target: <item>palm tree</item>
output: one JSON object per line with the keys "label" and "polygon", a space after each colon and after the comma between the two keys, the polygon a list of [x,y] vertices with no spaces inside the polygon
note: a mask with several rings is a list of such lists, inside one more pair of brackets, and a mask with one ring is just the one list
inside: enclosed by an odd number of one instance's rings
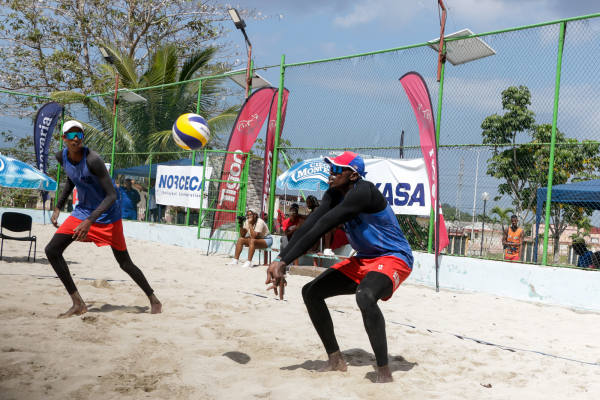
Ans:
{"label": "palm tree", "polygon": [[[182,62],[180,69],[177,48],[172,45],[166,45],[158,49],[152,56],[147,70],[138,76],[135,60],[110,45],[105,45],[107,52],[113,57],[115,67],[120,77],[120,87],[131,89],[151,88],[135,91],[147,102],[130,104],[120,101],[116,131],[116,153],[135,153],[119,158],[116,164],[134,165],[141,162],[147,162],[151,152],[171,152],[182,151],[172,140],[171,131],[173,123],[179,115],[188,112],[196,112],[199,81],[188,82],[200,73],[215,72],[210,70],[209,63],[217,50],[212,47],[198,51]],[[113,121],[113,94],[97,98],[89,97],[77,92],[67,91],[53,93],[52,98],[64,104],[79,103],[85,105],[92,124],[86,126],[86,141],[100,153],[110,153],[112,149]],[[221,79],[202,80],[202,90],[199,107],[199,113],[207,118],[211,132],[211,138],[229,129],[236,117],[239,106],[227,107],[224,111],[217,101],[218,97],[223,91]],[[181,154],[170,154],[153,155],[153,162],[162,161],[175,158],[181,158]],[[111,73],[111,66],[104,64],[99,67],[108,77]],[[171,85],[155,87],[167,84]]]}
{"label": "palm tree", "polygon": [[492,216],[493,214],[497,215],[502,227],[502,232],[504,233],[505,231],[504,224],[506,222],[508,226],[510,223],[510,216],[514,211],[514,210],[510,208],[506,208],[504,209],[498,206],[494,206],[491,211]]}

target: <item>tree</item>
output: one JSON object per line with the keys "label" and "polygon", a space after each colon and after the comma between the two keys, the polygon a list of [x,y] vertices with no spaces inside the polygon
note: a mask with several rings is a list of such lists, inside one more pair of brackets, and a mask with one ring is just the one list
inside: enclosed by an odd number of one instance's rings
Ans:
{"label": "tree", "polygon": [[[179,115],[188,112],[196,112],[198,87],[198,81],[188,81],[207,68],[216,48],[209,48],[196,52],[180,63],[177,48],[173,45],[166,45],[160,48],[152,55],[150,67],[142,73],[137,72],[132,58],[112,46],[106,45],[106,48],[113,58],[115,67],[121,76],[124,85],[132,89],[150,87],[154,88],[137,92],[147,102],[127,105],[123,102],[119,110],[116,133],[116,145],[120,153],[138,153],[124,157],[129,165],[133,163],[146,162],[150,152],[178,151],[182,150],[173,143],[171,132],[173,123]],[[86,126],[87,142],[100,153],[110,153],[112,149],[113,118],[112,109],[113,96],[96,99],[74,91],[54,92],[51,97],[64,104],[81,103],[86,107],[92,120],[96,124]],[[220,80],[203,80],[200,113],[207,118],[213,135],[218,141],[218,133],[229,127],[237,115],[238,106],[231,106],[222,111],[216,98],[220,91]],[[154,156],[153,162],[180,157],[175,154]],[[177,84],[167,87],[153,87],[165,84]]]}
{"label": "tree", "polygon": [[494,206],[491,211],[492,216],[493,214],[497,215],[498,219],[501,224],[502,228],[502,231],[505,232],[505,222],[508,226],[510,223],[510,217],[513,212],[513,209],[509,208],[502,208],[498,206]]}
{"label": "tree", "polygon": [[[134,67],[148,66],[155,49],[166,44],[171,44],[185,57],[211,45],[224,34],[223,21],[229,21],[226,7],[213,0],[0,0],[0,86],[7,89],[44,94],[56,91],[72,90],[87,94],[103,92],[113,85],[112,75],[104,74],[96,68],[102,58],[95,47],[103,43],[111,43],[133,62]],[[253,11],[240,9],[243,16],[256,15]]]}
{"label": "tree", "polygon": [[[517,214],[525,227],[531,223],[535,214],[537,189],[547,185],[550,162],[550,147],[552,126],[548,124],[536,124],[533,112],[527,108],[531,105],[531,96],[528,88],[524,86],[506,88],[502,93],[502,106],[507,112],[501,116],[496,114],[486,117],[481,125],[482,129],[483,143],[493,145],[494,149],[493,155],[488,161],[487,174],[501,181],[498,187],[499,194],[509,196]],[[566,137],[564,133],[556,128],[556,141],[552,185],[587,179],[596,176],[600,167],[600,144],[585,140],[581,141]],[[569,225],[584,226],[587,218],[593,210],[553,202],[551,208],[551,222],[550,229],[554,244],[555,260],[558,256],[560,236]]]}
{"label": "tree", "polygon": [[534,165],[532,155],[527,149],[519,144],[519,136],[527,135],[535,123],[534,114],[528,107],[531,103],[531,97],[529,89],[524,86],[515,87],[511,86],[502,92],[502,107],[507,112],[503,115],[494,114],[485,118],[481,125],[483,140],[483,144],[491,144],[494,148],[493,156],[488,160],[487,174],[502,181],[498,188],[499,195],[508,195],[513,199],[512,203],[515,208],[515,213],[520,216],[523,221],[527,220],[527,213],[535,203],[536,196],[535,189],[529,185],[531,180],[529,175],[534,171]]}
{"label": "tree", "polygon": [[[570,181],[580,181],[594,177],[600,167],[600,143],[585,140],[580,142],[575,139],[565,137],[565,135],[557,129],[556,134],[556,142],[552,185],[565,184]],[[560,203],[552,203],[550,217],[550,233],[554,243],[554,261],[558,262],[560,236],[569,225],[575,225],[580,230],[586,230],[589,226],[590,218],[594,210],[589,208]],[[550,163],[550,146],[546,144],[551,141],[551,125],[546,124],[536,126],[533,132],[533,144],[530,150],[533,154],[536,167],[532,170],[533,183],[538,187],[547,186],[547,173]]]}
{"label": "tree", "polygon": [[471,221],[472,215],[467,212],[461,210],[447,203],[442,203],[443,214],[446,221],[465,221],[463,222]]}

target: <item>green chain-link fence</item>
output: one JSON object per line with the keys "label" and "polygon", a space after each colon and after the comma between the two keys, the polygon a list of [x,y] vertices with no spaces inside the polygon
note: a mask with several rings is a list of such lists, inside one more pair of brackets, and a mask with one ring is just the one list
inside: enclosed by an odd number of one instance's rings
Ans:
{"label": "green chain-link fence", "polygon": [[[525,235],[521,256],[522,261],[558,265],[576,265],[578,256],[572,249],[573,237],[583,238],[591,251],[600,250],[600,222],[596,210],[599,198],[587,197],[576,203],[555,203],[538,205],[538,188],[598,178],[600,117],[596,93],[600,87],[600,77],[595,60],[600,39],[600,14],[476,35],[494,51],[494,55],[457,65],[445,64],[441,82],[436,82],[437,54],[428,43],[333,59],[280,65],[281,86],[291,90],[280,148],[292,162],[352,150],[366,157],[389,158],[421,158],[418,128],[411,108],[398,79],[408,71],[418,71],[427,82],[439,128],[439,174],[440,196],[450,237],[449,254],[502,259],[506,248],[503,239],[512,215],[516,215]],[[229,111],[234,115],[244,98],[244,90],[222,75],[167,85],[132,90],[145,100],[139,103],[119,98],[116,125],[113,119],[113,93],[91,96],[67,107],[67,114],[92,126],[88,140],[117,171],[137,165],[160,162],[192,156],[175,148],[169,133],[174,119],[183,112],[198,112],[215,122],[209,148],[224,150],[233,120],[219,116]],[[415,249],[432,250],[428,216],[398,216],[403,228]],[[175,223],[196,224],[204,219],[185,210],[176,210]],[[447,49],[466,49],[472,37],[446,40]],[[19,107],[18,95],[2,94],[2,107]],[[28,104],[32,112],[46,100],[36,98]],[[152,184],[150,177],[139,177],[139,181],[147,190]],[[541,219],[536,249],[536,210]],[[31,132],[26,118],[21,120],[22,130]],[[286,168],[282,158],[278,158],[279,173]],[[261,154],[258,143],[252,153]],[[220,171],[213,170],[213,177],[220,177]],[[50,171],[57,166],[51,162]]]}

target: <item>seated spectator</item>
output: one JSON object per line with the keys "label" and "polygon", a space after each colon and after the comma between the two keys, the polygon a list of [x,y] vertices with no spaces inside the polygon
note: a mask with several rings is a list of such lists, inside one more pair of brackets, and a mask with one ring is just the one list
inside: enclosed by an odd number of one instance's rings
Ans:
{"label": "seated spectator", "polygon": [[242,216],[239,222],[244,222],[240,230],[240,236],[236,244],[236,248],[234,258],[227,265],[235,265],[239,263],[239,258],[244,246],[248,247],[248,260],[243,263],[241,267],[253,267],[255,266],[252,261],[254,255],[255,249],[265,249],[271,247],[273,241],[266,223],[263,219],[259,218],[257,213],[253,210],[247,210],[245,221]]}
{"label": "seated spectator", "polygon": [[318,199],[315,196],[309,195],[306,199],[306,206],[309,210],[309,216],[319,205]]}
{"label": "seated spectator", "polygon": [[[282,238],[280,251],[283,250],[288,243],[291,239],[295,231],[300,227],[304,220],[303,216],[299,215],[299,206],[297,203],[293,203],[290,207],[290,217],[284,220],[282,228],[284,233],[284,237]],[[295,260],[293,264],[298,265],[298,260]]]}
{"label": "seated spectator", "polygon": [[593,252],[588,250],[585,241],[582,237],[578,237],[573,240],[572,246],[575,253],[579,256],[577,264],[577,267],[586,268],[596,268],[593,264],[593,258],[595,258]]}
{"label": "seated spectator", "polygon": [[[314,196],[310,195],[306,199],[306,206],[309,211],[309,213],[305,218],[313,212],[319,205],[318,199]],[[322,251],[323,239],[324,238],[320,238],[318,242],[315,243],[308,253],[318,253]],[[317,267],[320,263],[320,260],[316,258],[313,258],[313,266]]]}
{"label": "seated spectator", "polygon": [[333,256],[336,254],[332,251],[343,246],[349,243],[344,229],[343,225],[340,225],[325,234],[324,239],[324,244],[325,248],[322,255],[329,256]]}
{"label": "seated spectator", "polygon": [[290,207],[290,216],[284,220],[282,228],[287,239],[290,240],[293,234],[301,225],[303,221],[303,217],[299,215],[299,206],[297,203],[293,203]]}

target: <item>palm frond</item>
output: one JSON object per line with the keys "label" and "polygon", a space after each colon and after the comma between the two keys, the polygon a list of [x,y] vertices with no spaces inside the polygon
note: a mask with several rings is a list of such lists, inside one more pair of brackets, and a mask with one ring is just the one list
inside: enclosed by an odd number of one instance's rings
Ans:
{"label": "palm frond", "polygon": [[112,58],[115,66],[121,78],[122,86],[129,88],[135,88],[139,87],[139,81],[136,70],[134,59],[124,54],[117,48],[110,44],[103,44],[102,46],[106,49],[108,53]]}
{"label": "palm frond", "polygon": [[179,79],[180,82],[185,81],[192,79],[195,72],[202,68],[206,66],[213,57],[217,50],[217,49],[213,47],[208,48],[197,52],[191,55],[184,63],[180,72]]}
{"label": "palm frond", "polygon": [[164,130],[162,131],[153,132],[149,135],[148,142],[150,146],[156,150],[163,151],[167,151],[172,150],[177,147],[172,139],[172,130]]}
{"label": "palm frond", "polygon": [[150,69],[143,75],[142,80],[145,86],[154,86],[171,83],[175,82],[177,67],[177,48],[173,45],[166,45],[156,50],[158,51],[153,55]]}

